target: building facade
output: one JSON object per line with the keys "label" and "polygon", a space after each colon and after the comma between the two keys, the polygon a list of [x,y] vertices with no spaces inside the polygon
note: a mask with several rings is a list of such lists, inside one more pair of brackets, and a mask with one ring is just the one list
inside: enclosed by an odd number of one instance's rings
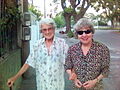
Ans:
{"label": "building facade", "polygon": [[[28,9],[27,4],[28,6],[27,0],[0,0],[0,90],[9,90],[9,89],[6,84],[7,83],[7,79],[16,74],[21,67],[21,63],[26,59],[29,53],[29,39],[28,41],[24,41],[22,38],[23,24],[22,16],[25,11],[26,13]],[[14,90],[18,90],[21,82],[21,78],[19,78],[15,83],[13,87]]]}

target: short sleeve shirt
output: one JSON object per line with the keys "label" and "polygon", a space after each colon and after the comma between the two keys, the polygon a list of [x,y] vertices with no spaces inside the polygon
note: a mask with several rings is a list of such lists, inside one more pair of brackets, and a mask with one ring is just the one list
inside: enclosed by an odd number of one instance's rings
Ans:
{"label": "short sleeve shirt", "polygon": [[[101,74],[105,76],[108,76],[109,70],[110,57],[109,50],[104,44],[97,42],[93,40],[92,45],[90,49],[87,54],[88,55],[84,55],[82,50],[81,48],[81,44],[80,42],[72,46],[68,49],[68,52],[67,57],[65,63],[65,67],[66,71],[67,69],[71,69],[74,68],[75,72],[76,73],[79,80],[83,83],[89,80],[92,80],[99,76]],[[99,90],[101,89],[96,89]]]}
{"label": "short sleeve shirt", "polygon": [[37,86],[37,90],[64,90],[64,69],[65,57],[67,52],[68,46],[65,42],[65,40],[57,37],[54,37],[53,43],[51,47],[50,48],[49,54],[45,44],[45,38],[43,38],[37,42],[37,43],[33,48],[33,49],[30,54],[26,62],[26,64],[28,64],[36,69],[36,76]]}

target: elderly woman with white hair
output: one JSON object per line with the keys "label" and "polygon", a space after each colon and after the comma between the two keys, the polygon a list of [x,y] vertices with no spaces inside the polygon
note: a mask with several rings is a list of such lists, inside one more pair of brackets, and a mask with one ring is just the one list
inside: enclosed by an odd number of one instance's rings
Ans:
{"label": "elderly woman with white hair", "polygon": [[103,44],[94,40],[93,37],[95,30],[90,20],[86,18],[82,18],[75,24],[74,28],[76,32],[77,36],[80,41],[80,42],[75,44],[70,47],[69,47],[67,56],[65,62],[65,67],[67,74],[68,72],[69,77],[72,77],[72,72],[74,69],[74,73],[76,74],[76,77],[73,78],[74,84],[73,90],[103,90],[102,80],[103,78],[108,76],[109,70],[110,56],[109,49]]}
{"label": "elderly woman with white hair", "polygon": [[64,39],[59,38],[55,36],[55,31],[56,25],[53,19],[49,18],[45,19],[42,19],[40,22],[40,28],[43,35],[43,38],[39,40],[38,41],[33,47],[33,49],[30,53],[30,54],[25,63],[18,73],[16,75],[9,79],[7,83],[10,88],[18,77],[19,77],[31,66],[36,69],[36,74],[37,90],[64,90],[64,71],[65,55],[67,52],[68,45],[66,44]]}

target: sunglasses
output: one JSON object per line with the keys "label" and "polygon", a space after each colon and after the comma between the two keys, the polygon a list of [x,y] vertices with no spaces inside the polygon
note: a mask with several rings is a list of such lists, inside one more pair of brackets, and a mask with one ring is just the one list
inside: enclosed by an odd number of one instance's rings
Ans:
{"label": "sunglasses", "polygon": [[77,31],[78,36],[79,35],[80,35],[84,34],[82,33],[89,34],[93,31],[89,30],[85,30],[87,31]]}

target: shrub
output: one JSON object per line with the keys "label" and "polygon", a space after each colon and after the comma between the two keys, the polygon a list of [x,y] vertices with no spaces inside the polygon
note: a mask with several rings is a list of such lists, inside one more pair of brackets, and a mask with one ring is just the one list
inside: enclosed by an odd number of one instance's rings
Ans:
{"label": "shrub", "polygon": [[71,31],[70,30],[67,34],[68,37],[70,38],[74,37],[74,33]]}

